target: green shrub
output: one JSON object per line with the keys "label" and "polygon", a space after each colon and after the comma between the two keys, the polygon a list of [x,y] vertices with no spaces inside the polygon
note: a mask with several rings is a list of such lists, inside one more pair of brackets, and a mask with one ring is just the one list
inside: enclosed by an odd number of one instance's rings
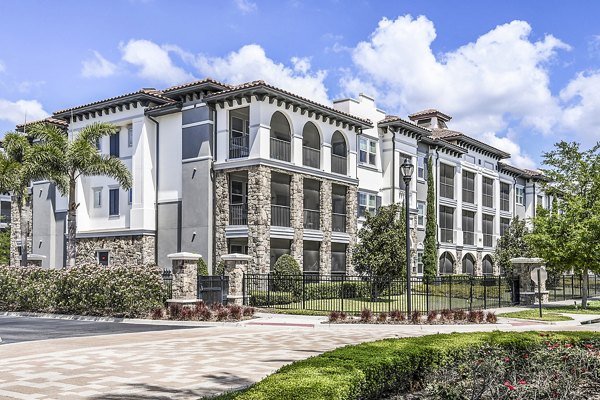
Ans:
{"label": "green shrub", "polygon": [[250,297],[250,305],[257,307],[263,307],[273,305],[282,305],[294,303],[300,300],[297,294],[287,291],[265,291],[253,291]]}
{"label": "green shrub", "polygon": [[155,266],[131,267],[107,267],[95,265],[61,269],[45,269],[37,267],[0,267],[0,309],[7,310],[35,312],[53,312],[110,316],[144,316],[154,309],[162,306],[166,297],[166,293],[160,269]]}
{"label": "green shrub", "polygon": [[272,274],[273,276],[273,290],[278,291],[292,291],[297,290],[298,283],[296,277],[301,275],[302,272],[298,263],[291,255],[285,254],[278,258],[273,268]]}
{"label": "green shrub", "polygon": [[224,275],[225,271],[225,265],[223,261],[220,261],[216,266],[213,272],[213,275]]}
{"label": "green shrub", "polygon": [[306,284],[304,287],[304,299],[307,300],[334,299],[343,297],[347,299],[354,298],[369,298],[371,292],[369,282],[351,281],[349,282],[330,282]]}
{"label": "green shrub", "polygon": [[202,257],[198,259],[197,266],[197,275],[200,276],[208,276],[209,274],[207,265],[203,258]]}
{"label": "green shrub", "polygon": [[[255,400],[281,400],[285,399],[338,400],[371,399],[382,398],[386,393],[405,392],[424,384],[425,380],[442,365],[446,365],[467,352],[487,346],[493,346],[513,352],[526,352],[534,348],[543,348],[549,337],[536,332],[508,333],[496,332],[485,333],[432,335],[418,338],[390,339],[344,347],[313,357],[284,366],[279,371],[246,390],[224,395],[220,399]],[[589,332],[554,332],[552,340],[556,342],[566,342],[575,345],[594,343],[595,348],[600,341],[600,334]]]}

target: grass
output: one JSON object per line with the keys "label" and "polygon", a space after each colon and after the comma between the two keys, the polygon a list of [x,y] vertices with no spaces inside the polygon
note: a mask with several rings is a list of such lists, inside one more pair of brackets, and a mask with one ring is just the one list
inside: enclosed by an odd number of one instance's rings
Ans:
{"label": "grass", "polygon": [[392,391],[406,392],[411,389],[411,385],[419,385],[429,372],[436,369],[455,354],[460,354],[469,348],[490,344],[502,347],[526,351],[549,340],[572,344],[599,343],[600,334],[592,332],[555,332],[547,334],[536,332],[495,332],[482,333],[434,335],[415,338],[388,339],[339,348],[329,352],[284,366],[280,370],[247,389],[236,392],[232,392],[213,398],[221,400],[285,400],[300,399],[323,400],[349,400],[381,398],[383,394]]}
{"label": "grass", "polygon": [[564,306],[547,306],[543,308],[555,312],[559,313],[578,314],[591,314],[600,315],[600,301],[592,301],[588,303],[588,309],[581,309],[581,305],[580,301],[576,309],[575,305]]}
{"label": "grass", "polygon": [[534,320],[547,321],[566,321],[573,320],[573,318],[559,314],[553,313],[554,312],[543,311],[541,319],[539,316],[539,309],[530,309],[526,310],[506,313],[498,314],[499,317],[515,318],[520,319]]}

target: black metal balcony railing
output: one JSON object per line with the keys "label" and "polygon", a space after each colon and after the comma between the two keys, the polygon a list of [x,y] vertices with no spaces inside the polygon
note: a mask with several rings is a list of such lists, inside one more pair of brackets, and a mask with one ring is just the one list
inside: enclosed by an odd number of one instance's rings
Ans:
{"label": "black metal balcony railing", "polygon": [[318,210],[314,210],[304,209],[304,215],[303,224],[305,229],[309,229],[318,230],[320,229],[320,211]]}
{"label": "black metal balcony railing", "polygon": [[275,205],[271,205],[271,226],[290,227],[290,207],[288,206]]}
{"label": "black metal balcony railing", "polygon": [[332,172],[344,175],[348,174],[347,173],[347,158],[344,156],[340,156],[333,154],[332,155],[331,162],[331,166]]}
{"label": "black metal balcony railing", "polygon": [[248,221],[247,217],[248,215],[248,211],[247,204],[231,204],[229,208],[230,208],[230,212],[229,225],[247,225]]}
{"label": "black metal balcony railing", "polygon": [[493,235],[489,234],[484,234],[483,237],[483,246],[486,247],[492,247],[493,239]]}
{"label": "black metal balcony railing", "polygon": [[474,233],[472,232],[467,231],[463,231],[463,244],[466,245],[474,245]]}
{"label": "black metal balcony railing", "polygon": [[320,150],[305,146],[303,146],[303,165],[315,168],[320,168]]}
{"label": "black metal balcony railing", "polygon": [[249,135],[243,135],[245,136],[234,137],[230,137],[229,150],[229,158],[234,159],[232,158],[237,158],[248,157],[249,153]]}
{"label": "black metal balcony railing", "polygon": [[275,138],[271,136],[270,141],[270,158],[288,162],[291,161],[291,143],[288,141]]}
{"label": "black metal balcony railing", "polygon": [[335,232],[346,232],[346,214],[332,213],[332,230]]}

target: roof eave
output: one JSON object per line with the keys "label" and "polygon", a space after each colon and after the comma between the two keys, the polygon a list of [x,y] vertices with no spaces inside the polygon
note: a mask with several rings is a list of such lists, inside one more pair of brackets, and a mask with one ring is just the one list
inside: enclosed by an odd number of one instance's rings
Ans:
{"label": "roof eave", "polygon": [[[133,93],[133,94],[102,101],[91,104],[58,111],[53,113],[53,118],[65,118],[77,115],[94,112],[108,108],[122,106],[125,104],[129,104],[133,102],[152,102],[166,104],[168,101],[159,97],[146,93]],[[143,103],[141,107],[144,107]]]}

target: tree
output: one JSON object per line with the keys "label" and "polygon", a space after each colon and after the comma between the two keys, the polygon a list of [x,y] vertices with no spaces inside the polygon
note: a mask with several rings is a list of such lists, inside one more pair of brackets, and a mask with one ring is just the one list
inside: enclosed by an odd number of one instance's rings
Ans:
{"label": "tree", "polygon": [[0,265],[8,265],[10,261],[10,229],[7,229],[0,231]]}
{"label": "tree", "polygon": [[427,170],[427,196],[426,201],[427,205],[426,212],[426,221],[424,245],[423,261],[424,271],[423,270],[424,277],[431,279],[437,274],[437,264],[438,260],[437,253],[437,227],[435,189],[434,173],[432,165],[432,156],[428,157]]}
{"label": "tree", "polygon": [[28,266],[28,249],[27,240],[29,228],[29,219],[23,211],[29,204],[30,196],[28,191],[32,181],[38,180],[49,179],[51,175],[51,168],[59,151],[53,144],[42,141],[36,141],[37,137],[32,132],[10,132],[5,135],[3,142],[4,152],[0,151],[0,192],[11,192],[12,200],[16,203],[19,221],[21,248],[21,266]]}
{"label": "tree", "polygon": [[512,275],[512,264],[509,259],[520,257],[525,257],[529,256],[530,252],[528,244],[526,240],[526,235],[529,233],[525,221],[516,216],[513,219],[508,227],[498,241],[494,254],[494,263],[499,266],[501,273],[507,276]]}
{"label": "tree", "polygon": [[548,182],[543,183],[544,190],[556,198],[549,211],[539,206],[533,219],[533,231],[526,237],[530,247],[535,254],[545,259],[549,268],[554,272],[562,273],[572,271],[582,276],[582,307],[587,308],[589,272],[600,273],[600,210],[600,143],[587,150],[581,150],[578,143],[562,142],[555,144],[555,149],[543,155],[543,164],[548,167],[542,170],[548,178]]}
{"label": "tree", "polygon": [[197,275],[200,276],[207,276],[209,275],[208,268],[206,263],[202,257],[200,257],[197,262]]}
{"label": "tree", "polygon": [[402,277],[406,271],[406,238],[404,214],[404,208],[397,204],[380,207],[375,216],[367,212],[366,221],[358,233],[359,240],[353,251],[352,260],[356,271],[361,274],[377,278],[381,285],[387,284],[390,280]]}
{"label": "tree", "polygon": [[118,158],[99,154],[96,145],[97,141],[103,137],[116,134],[119,130],[114,125],[105,123],[94,123],[85,127],[70,141],[67,136],[61,129],[54,125],[46,123],[40,123],[32,126],[30,130],[35,136],[48,143],[52,143],[54,148],[60,149],[59,157],[54,157],[50,179],[54,182],[61,195],[68,196],[67,233],[67,255],[70,267],[75,267],[76,253],[77,209],[79,205],[76,198],[76,184],[81,177],[90,176],[105,176],[115,179],[124,190],[131,188],[132,182],[131,174],[126,165]]}

